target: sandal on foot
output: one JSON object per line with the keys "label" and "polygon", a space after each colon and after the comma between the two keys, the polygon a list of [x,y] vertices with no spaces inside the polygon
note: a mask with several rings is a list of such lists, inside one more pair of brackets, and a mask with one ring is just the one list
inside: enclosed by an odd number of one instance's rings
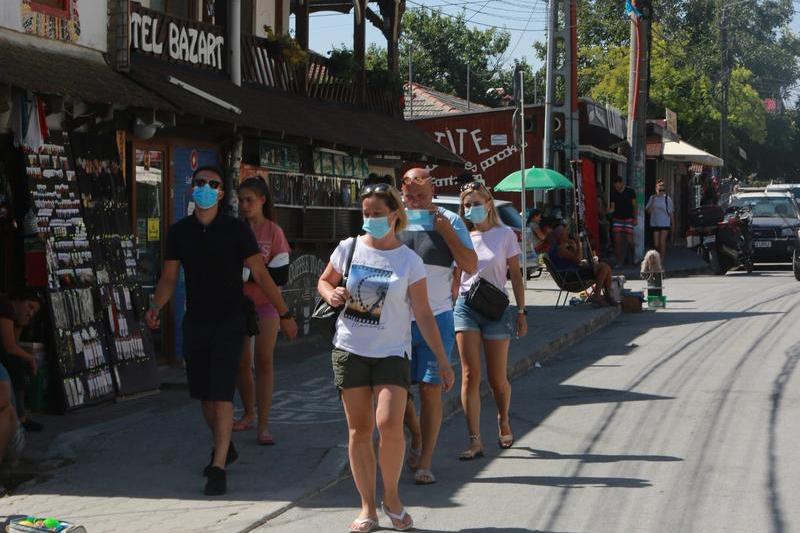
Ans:
{"label": "sandal on foot", "polygon": [[498,444],[501,449],[510,449],[514,443],[514,438],[512,433],[507,435],[500,435],[498,439]]}
{"label": "sandal on foot", "polygon": [[471,445],[474,443],[478,443],[480,447],[476,449],[471,446],[466,450],[459,455],[459,460],[466,461],[473,460],[484,456],[483,447],[480,443],[480,434],[476,434],[474,435],[470,435],[469,437]]}
{"label": "sandal on foot", "polygon": [[349,529],[349,533],[369,533],[376,529],[379,525],[377,518],[372,518],[369,517],[365,518],[357,518],[350,524]]}
{"label": "sandal on foot", "polygon": [[258,444],[261,445],[268,445],[270,446],[275,444],[275,442],[271,434],[265,432],[258,435]]}
{"label": "sandal on foot", "polygon": [[414,471],[418,468],[421,455],[421,448],[415,448],[411,447],[408,452],[408,456],[406,462],[407,467],[412,471]]}
{"label": "sandal on foot", "polygon": [[420,485],[428,485],[436,483],[436,478],[430,469],[419,468],[415,472],[414,476],[414,480],[415,484]]}
{"label": "sandal on foot", "polygon": [[251,421],[239,420],[234,421],[232,431],[237,432],[252,430],[255,427],[254,422]]}
{"label": "sandal on foot", "polygon": [[388,508],[382,501],[381,506],[383,511],[391,520],[393,529],[397,531],[407,531],[413,529],[414,525],[413,520],[404,507],[398,514],[396,514],[391,512]]}

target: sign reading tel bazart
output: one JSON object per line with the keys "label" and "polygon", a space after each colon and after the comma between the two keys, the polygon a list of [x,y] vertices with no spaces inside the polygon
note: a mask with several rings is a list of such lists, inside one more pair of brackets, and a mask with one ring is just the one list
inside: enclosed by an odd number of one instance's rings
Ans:
{"label": "sign reading tel bazart", "polygon": [[134,51],[200,67],[222,70],[225,40],[222,28],[215,26],[172,17],[160,12],[147,9],[136,3],[132,3],[130,18],[130,47]]}

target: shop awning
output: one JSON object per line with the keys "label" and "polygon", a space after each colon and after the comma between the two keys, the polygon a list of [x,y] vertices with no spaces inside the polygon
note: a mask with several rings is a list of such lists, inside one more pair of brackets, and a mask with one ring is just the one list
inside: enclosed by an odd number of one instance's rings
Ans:
{"label": "shop awning", "polygon": [[399,118],[360,109],[352,105],[329,102],[250,85],[236,86],[223,75],[177,65],[154,59],[136,58],[129,76],[144,87],[155,92],[175,106],[180,113],[231,123],[239,126],[306,139],[316,140],[375,153],[400,155],[408,159],[427,159],[435,161],[460,162],[459,158],[413,125]]}
{"label": "shop awning", "polygon": [[123,75],[114,71],[105,61],[100,52],[82,48],[66,46],[61,43],[53,43],[45,39],[15,32],[0,32],[0,82],[46,95],[75,96],[88,103],[114,103],[134,107],[164,110],[173,110],[172,106],[151,92],[138,85]]}
{"label": "shop awning", "polygon": [[706,166],[715,167],[719,167],[723,166],[723,160],[688,143],[683,141],[664,141],[662,156],[664,160],[701,164]]}
{"label": "shop awning", "polygon": [[618,162],[623,163],[627,163],[627,158],[623,155],[608,151],[597,148],[591,145],[585,145],[581,144],[579,147],[579,152],[589,154],[595,156],[596,158],[609,160]]}

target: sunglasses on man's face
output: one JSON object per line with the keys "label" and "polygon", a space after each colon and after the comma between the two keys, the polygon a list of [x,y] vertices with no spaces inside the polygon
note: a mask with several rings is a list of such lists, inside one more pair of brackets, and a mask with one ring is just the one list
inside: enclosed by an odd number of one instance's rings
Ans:
{"label": "sunglasses on man's face", "polygon": [[421,185],[429,183],[430,179],[430,176],[421,176],[415,175],[413,176],[404,176],[402,179],[402,185],[408,185],[412,183]]}
{"label": "sunglasses on man's face", "polygon": [[462,186],[460,190],[463,192],[470,190],[478,190],[485,189],[485,187],[482,182],[474,181],[476,182],[472,182],[462,185]]}
{"label": "sunglasses on man's face", "polygon": [[203,187],[207,184],[214,190],[218,189],[222,186],[222,182],[218,180],[208,180],[201,178],[195,178],[193,181],[193,187]]}

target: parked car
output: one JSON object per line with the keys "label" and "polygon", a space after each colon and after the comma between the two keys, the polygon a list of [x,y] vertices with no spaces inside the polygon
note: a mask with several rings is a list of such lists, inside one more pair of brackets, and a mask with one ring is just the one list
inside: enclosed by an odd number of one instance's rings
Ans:
{"label": "parked car", "polygon": [[800,183],[788,183],[784,184],[771,184],[766,187],[766,192],[778,192],[789,193],[792,195],[796,202],[800,203]]}
{"label": "parked car", "polygon": [[800,212],[792,194],[788,192],[762,192],[760,193],[742,193],[731,198],[730,206],[748,206],[752,213],[752,235],[754,250],[754,263],[793,263],[796,277],[800,278],[800,258],[797,254],[800,250]]}
{"label": "parked car", "polygon": [[[527,252],[526,256],[527,264],[527,275],[528,279],[537,275],[541,270],[539,266],[539,259],[534,249],[533,236],[531,229],[525,225],[522,217],[511,202],[494,199],[494,205],[502,223],[510,227],[516,234],[522,253],[522,231],[525,230]],[[457,196],[438,196],[433,199],[435,204],[451,211],[458,213],[461,199]]]}

